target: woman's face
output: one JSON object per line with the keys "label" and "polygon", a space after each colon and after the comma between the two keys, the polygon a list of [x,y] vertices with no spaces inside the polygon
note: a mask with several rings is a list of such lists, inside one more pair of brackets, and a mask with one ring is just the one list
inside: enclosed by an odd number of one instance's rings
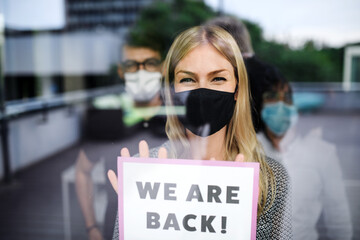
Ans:
{"label": "woman's face", "polygon": [[177,65],[174,72],[175,80],[174,82],[175,92],[179,92],[197,89],[198,88],[206,88],[219,91],[230,92],[234,93],[237,82],[234,73],[234,69],[230,62],[219,52],[214,47],[209,44],[205,44],[197,47],[187,54]]}

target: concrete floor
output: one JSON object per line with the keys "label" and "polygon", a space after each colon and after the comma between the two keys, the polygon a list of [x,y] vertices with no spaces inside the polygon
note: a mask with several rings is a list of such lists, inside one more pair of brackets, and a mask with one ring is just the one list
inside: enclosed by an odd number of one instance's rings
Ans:
{"label": "concrete floor", "polygon": [[[9,186],[0,185],[0,239],[8,240],[27,239],[64,239],[64,223],[61,178],[62,172],[72,166],[80,149],[86,146],[96,151],[117,153],[123,145],[130,146],[131,153],[135,153],[138,140],[149,137],[139,135],[130,139],[108,142],[84,142],[63,151],[47,159],[16,174],[13,183]],[[344,113],[340,112],[330,113],[320,113],[302,115],[297,128],[304,133],[316,127],[323,127],[324,139],[335,144],[340,157],[343,174],[345,180],[346,190],[352,216],[354,232],[354,239],[360,239],[360,159],[360,113]],[[71,233],[72,239],[87,239],[84,223],[75,193],[73,184],[70,185],[69,191],[71,215]],[[154,138],[153,147],[164,140],[161,138]]]}

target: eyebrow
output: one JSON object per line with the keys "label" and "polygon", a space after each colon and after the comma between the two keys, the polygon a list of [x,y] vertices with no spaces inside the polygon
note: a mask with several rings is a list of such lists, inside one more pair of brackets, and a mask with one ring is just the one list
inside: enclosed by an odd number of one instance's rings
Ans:
{"label": "eyebrow", "polygon": [[178,73],[182,73],[190,75],[195,76],[196,74],[192,72],[184,70],[180,70],[176,72],[175,75],[180,74]]}
{"label": "eyebrow", "polygon": [[219,69],[221,70],[216,70],[209,73],[207,74],[210,75],[215,75],[219,73],[225,71],[229,71],[225,69]]}
{"label": "eyebrow", "polygon": [[[180,73],[182,73],[187,74],[192,76],[196,76],[197,74],[190,71],[183,70],[180,70],[174,74],[176,75]],[[207,74],[208,76],[215,75],[219,73],[225,71],[229,71],[225,69],[218,69],[220,70],[216,70],[211,72]]]}

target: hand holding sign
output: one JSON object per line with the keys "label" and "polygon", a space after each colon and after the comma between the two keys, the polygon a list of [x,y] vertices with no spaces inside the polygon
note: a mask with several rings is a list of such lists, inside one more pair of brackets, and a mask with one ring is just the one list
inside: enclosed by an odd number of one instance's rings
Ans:
{"label": "hand holding sign", "polygon": [[[119,198],[119,233],[120,239],[199,239],[255,239],[257,204],[259,163],[243,163],[228,161],[213,161],[145,158],[139,158],[119,157],[118,164],[119,186],[118,190]],[[243,160],[243,156],[238,156],[237,162]]]}
{"label": "hand holding sign", "polygon": [[[147,142],[143,140],[139,142],[139,153],[140,157],[144,158],[148,158],[149,156],[149,148]],[[112,186],[116,193],[118,188],[117,184],[118,182],[117,177],[114,171],[112,170],[108,170],[108,178]],[[167,150],[163,147],[161,147],[158,152],[158,158],[161,159],[166,159],[167,157]],[[121,157],[130,157],[130,154],[128,149],[126,148],[122,148],[120,152]],[[244,155],[242,154],[238,154],[235,159],[235,162],[245,162]],[[210,160],[216,160],[215,158],[211,158]]]}
{"label": "hand holding sign", "polygon": [[[149,148],[147,142],[144,140],[143,140],[139,142],[139,154],[141,158],[148,158],[149,156]],[[110,169],[107,174],[108,176],[108,178],[112,186],[116,193],[117,193],[118,186],[117,185],[118,182],[117,177],[114,171]],[[166,159],[167,157],[167,150],[163,147],[161,147],[158,152],[158,158],[161,159]],[[121,157],[130,157],[130,154],[128,149],[126,148],[122,148],[120,152]]]}

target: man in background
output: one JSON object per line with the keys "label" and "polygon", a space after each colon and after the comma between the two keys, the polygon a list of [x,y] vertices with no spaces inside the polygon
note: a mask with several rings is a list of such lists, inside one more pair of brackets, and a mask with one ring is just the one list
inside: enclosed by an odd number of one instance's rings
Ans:
{"label": "man in background", "polygon": [[125,129],[123,144],[119,143],[116,146],[100,148],[101,143],[96,144],[95,147],[86,144],[80,152],[76,161],[76,190],[78,198],[85,221],[86,228],[89,239],[94,240],[107,239],[111,239],[112,237],[117,209],[117,197],[108,182],[106,188],[108,202],[102,232],[96,220],[94,208],[93,183],[91,173],[96,162],[101,158],[105,159],[105,169],[116,169],[117,156],[119,156],[122,145],[130,146],[130,151],[137,148],[137,143],[141,140],[146,140],[150,146],[155,146],[159,145],[165,141],[166,137],[164,129],[166,121],[165,114],[162,107],[163,102],[160,94],[161,84],[161,56],[160,51],[149,46],[144,46],[132,45],[129,40],[123,48],[122,60],[118,68],[119,77],[125,79],[125,93],[120,96],[121,100],[123,115],[123,122]]}

